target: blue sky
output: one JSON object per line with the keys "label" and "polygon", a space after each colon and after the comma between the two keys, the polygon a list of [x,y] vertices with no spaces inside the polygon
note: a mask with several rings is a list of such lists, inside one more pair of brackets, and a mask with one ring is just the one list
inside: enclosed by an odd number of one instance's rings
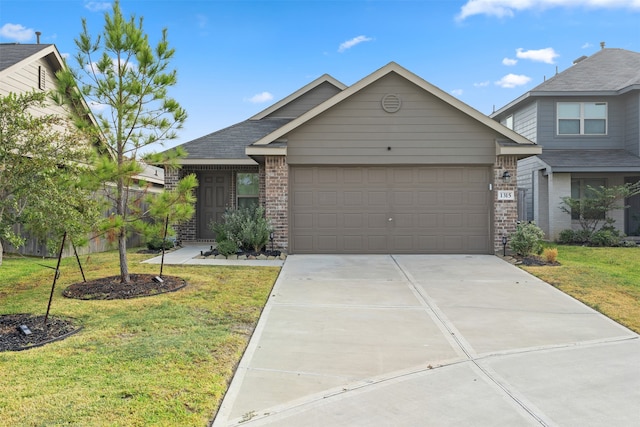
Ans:
{"label": "blue sky", "polygon": [[[485,114],[504,105],[559,71],[567,69],[577,57],[595,53],[603,40],[607,47],[640,51],[640,0],[353,0],[224,1],[214,0],[121,0],[121,8],[126,16],[144,16],[144,27],[152,43],[158,41],[162,28],[167,28],[170,43],[177,51],[172,65],[178,70],[179,84],[170,92],[187,110],[189,118],[177,140],[167,143],[165,148],[188,141],[246,119],[325,73],[349,86],[388,63],[394,61]],[[105,10],[110,9],[111,2],[78,0],[3,0],[0,4],[0,42],[35,43],[35,31],[42,32],[41,43],[55,43],[63,55],[75,53],[74,39],[81,33],[81,18],[86,18],[91,33],[95,35],[102,31]]]}

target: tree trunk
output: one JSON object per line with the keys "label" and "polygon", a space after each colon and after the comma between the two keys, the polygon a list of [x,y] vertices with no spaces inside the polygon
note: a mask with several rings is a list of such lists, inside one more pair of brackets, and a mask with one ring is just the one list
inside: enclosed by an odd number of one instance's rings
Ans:
{"label": "tree trunk", "polygon": [[2,265],[3,257],[3,248],[1,240],[0,241],[0,266]]}
{"label": "tree trunk", "polygon": [[126,250],[126,230],[122,229],[119,234],[118,239],[119,258],[120,264],[121,279],[121,283],[130,283],[130,277],[128,267],[127,255]]}
{"label": "tree trunk", "polygon": [[[126,251],[127,249],[127,235],[126,228],[123,224],[118,232],[118,245],[120,269],[120,277],[121,283],[130,283],[130,277],[128,268],[127,255]],[[117,201],[116,199],[117,206],[116,210],[117,214],[124,218],[126,217],[126,203],[124,195],[124,186],[123,179],[119,178],[117,182]]]}

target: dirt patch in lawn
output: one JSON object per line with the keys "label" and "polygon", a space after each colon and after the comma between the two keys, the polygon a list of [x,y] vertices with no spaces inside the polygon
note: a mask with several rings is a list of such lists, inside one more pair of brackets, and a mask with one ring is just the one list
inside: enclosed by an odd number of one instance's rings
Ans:
{"label": "dirt patch in lawn", "polygon": [[[22,314],[10,314],[8,315],[0,315],[0,352],[7,351],[17,351],[24,350],[40,346],[66,338],[83,329],[79,326],[75,325],[72,320],[53,317],[49,317],[45,326],[44,321],[44,315]],[[21,326],[26,327],[26,331],[21,330]]]}
{"label": "dirt patch in lawn", "polygon": [[105,300],[126,299],[151,296],[169,292],[173,292],[185,287],[187,283],[184,279],[173,276],[162,276],[161,280],[156,279],[158,276],[150,274],[130,274],[131,283],[121,283],[120,276],[112,276],[74,284],[66,288],[63,292],[64,297],[86,300]]}

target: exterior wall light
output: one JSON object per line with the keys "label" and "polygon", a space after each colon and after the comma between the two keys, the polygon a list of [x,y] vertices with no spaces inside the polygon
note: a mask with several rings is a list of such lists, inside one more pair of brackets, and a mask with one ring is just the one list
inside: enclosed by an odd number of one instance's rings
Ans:
{"label": "exterior wall light", "polygon": [[511,175],[509,171],[507,170],[505,170],[502,176],[502,179],[504,183],[510,183],[511,179]]}

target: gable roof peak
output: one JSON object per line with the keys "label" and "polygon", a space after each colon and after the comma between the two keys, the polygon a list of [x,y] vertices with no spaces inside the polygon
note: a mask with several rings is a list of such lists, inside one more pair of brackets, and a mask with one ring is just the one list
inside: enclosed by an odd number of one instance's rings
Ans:
{"label": "gable roof peak", "polygon": [[266,117],[270,114],[286,105],[324,83],[328,83],[334,86],[340,90],[344,90],[347,86],[330,75],[326,73],[311,82],[286,97],[275,103],[251,117],[247,120],[260,120]]}

